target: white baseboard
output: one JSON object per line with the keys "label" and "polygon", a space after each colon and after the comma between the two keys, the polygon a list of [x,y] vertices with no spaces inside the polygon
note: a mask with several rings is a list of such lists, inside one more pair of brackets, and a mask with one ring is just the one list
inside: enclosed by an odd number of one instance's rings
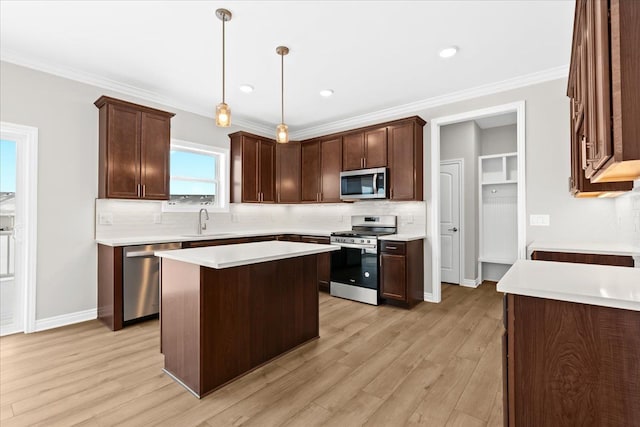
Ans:
{"label": "white baseboard", "polygon": [[426,293],[425,291],[424,296],[424,301],[435,303],[439,303],[440,302],[439,300],[437,301],[435,300],[433,294],[431,293]]}
{"label": "white baseboard", "polygon": [[475,288],[479,286],[480,282],[479,278],[475,278],[477,279],[463,279],[460,285],[464,287],[468,287]]}
{"label": "white baseboard", "polygon": [[36,320],[35,330],[36,332],[64,326],[95,319],[97,318],[97,308],[87,310],[41,319]]}

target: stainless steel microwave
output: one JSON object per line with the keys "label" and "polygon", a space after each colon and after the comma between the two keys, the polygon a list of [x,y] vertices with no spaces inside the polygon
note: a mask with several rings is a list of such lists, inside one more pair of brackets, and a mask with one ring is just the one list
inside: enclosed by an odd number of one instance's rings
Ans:
{"label": "stainless steel microwave", "polygon": [[340,200],[382,199],[388,199],[388,173],[387,168],[381,168],[365,169],[341,172],[340,175]]}

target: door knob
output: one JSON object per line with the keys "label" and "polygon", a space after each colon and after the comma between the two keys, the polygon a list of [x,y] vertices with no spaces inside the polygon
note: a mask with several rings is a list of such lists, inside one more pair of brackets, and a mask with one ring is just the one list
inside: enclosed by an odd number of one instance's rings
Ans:
{"label": "door knob", "polygon": [[455,227],[451,228],[447,230],[450,231],[456,232],[459,230]]}

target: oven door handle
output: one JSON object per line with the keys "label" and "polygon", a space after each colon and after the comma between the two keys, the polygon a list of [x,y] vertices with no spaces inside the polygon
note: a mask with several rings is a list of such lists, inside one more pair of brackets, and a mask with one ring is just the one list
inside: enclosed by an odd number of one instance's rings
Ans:
{"label": "oven door handle", "polygon": [[336,246],[348,248],[361,249],[376,249],[378,245],[366,245],[356,244],[342,243],[338,243],[332,242],[331,244]]}

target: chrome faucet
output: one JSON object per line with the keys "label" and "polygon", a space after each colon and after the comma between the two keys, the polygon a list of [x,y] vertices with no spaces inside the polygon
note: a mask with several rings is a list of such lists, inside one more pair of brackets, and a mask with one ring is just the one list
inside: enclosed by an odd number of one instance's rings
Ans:
{"label": "chrome faucet", "polygon": [[207,209],[203,208],[199,210],[198,234],[202,234],[202,230],[206,230],[206,224],[207,223],[203,222],[202,215],[204,211],[206,218],[206,220],[209,220],[209,215]]}

